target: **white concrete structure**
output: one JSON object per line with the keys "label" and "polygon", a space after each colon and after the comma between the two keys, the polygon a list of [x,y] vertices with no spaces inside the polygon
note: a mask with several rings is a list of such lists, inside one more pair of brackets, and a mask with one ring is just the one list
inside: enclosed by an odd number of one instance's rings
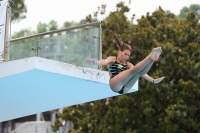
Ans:
{"label": "white concrete structure", "polygon": [[[109,76],[108,72],[90,68],[83,67],[56,61],[46,59],[37,57],[30,58],[0,63],[0,122],[22,117],[47,111],[87,102],[101,99],[119,95],[111,90],[108,84]],[[138,84],[137,82],[130,92],[134,92],[138,90]]]}

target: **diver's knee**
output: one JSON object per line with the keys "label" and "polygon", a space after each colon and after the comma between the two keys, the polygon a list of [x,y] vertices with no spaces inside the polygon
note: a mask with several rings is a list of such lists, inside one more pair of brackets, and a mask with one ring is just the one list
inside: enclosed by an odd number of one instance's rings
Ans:
{"label": "diver's knee", "polygon": [[125,94],[132,88],[128,88],[124,87],[123,92],[123,94]]}
{"label": "diver's knee", "polygon": [[132,72],[140,72],[141,70],[141,68],[137,66],[132,67],[130,68]]}

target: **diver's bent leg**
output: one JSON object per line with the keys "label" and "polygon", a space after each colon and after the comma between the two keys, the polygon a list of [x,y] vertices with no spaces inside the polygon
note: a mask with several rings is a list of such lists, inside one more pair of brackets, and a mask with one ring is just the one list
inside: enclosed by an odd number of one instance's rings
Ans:
{"label": "diver's bent leg", "polygon": [[149,55],[143,60],[137,64],[133,67],[127,70],[122,72],[114,77],[115,78],[110,79],[110,86],[114,91],[118,91],[131,80],[132,77],[136,75],[135,74],[139,73],[151,62],[153,57],[151,56],[155,56],[154,53],[155,55],[154,51],[161,51],[157,48],[156,48],[154,49],[153,49],[151,54]]}
{"label": "diver's bent leg", "polygon": [[150,69],[152,66],[154,62],[155,61],[151,61],[142,71],[134,75],[127,83],[126,85],[125,83],[124,89],[124,93],[126,93],[133,87],[135,83],[142,75],[147,74],[147,73]]}

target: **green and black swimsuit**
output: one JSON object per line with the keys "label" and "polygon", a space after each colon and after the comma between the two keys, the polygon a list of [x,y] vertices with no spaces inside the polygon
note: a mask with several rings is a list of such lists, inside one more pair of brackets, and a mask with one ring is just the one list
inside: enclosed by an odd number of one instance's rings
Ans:
{"label": "green and black swimsuit", "polygon": [[[126,61],[126,65],[121,64],[116,61],[108,68],[108,71],[112,73],[112,74],[111,78],[115,77],[117,75],[121,72],[128,69],[128,65]],[[117,93],[123,94],[123,88]],[[117,61],[117,58],[116,59]]]}
{"label": "green and black swimsuit", "polygon": [[126,61],[126,65],[121,64],[116,61],[108,68],[108,71],[112,73],[112,77],[110,78],[112,78],[117,75],[121,72],[128,69],[128,66]]}

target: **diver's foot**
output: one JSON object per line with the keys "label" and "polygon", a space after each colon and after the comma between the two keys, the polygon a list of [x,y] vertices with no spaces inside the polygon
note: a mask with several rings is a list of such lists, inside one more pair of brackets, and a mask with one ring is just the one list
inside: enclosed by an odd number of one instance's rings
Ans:
{"label": "diver's foot", "polygon": [[151,53],[150,58],[152,60],[157,61],[158,60],[160,55],[162,52],[162,51],[161,47],[156,47],[158,48],[154,48]]}

